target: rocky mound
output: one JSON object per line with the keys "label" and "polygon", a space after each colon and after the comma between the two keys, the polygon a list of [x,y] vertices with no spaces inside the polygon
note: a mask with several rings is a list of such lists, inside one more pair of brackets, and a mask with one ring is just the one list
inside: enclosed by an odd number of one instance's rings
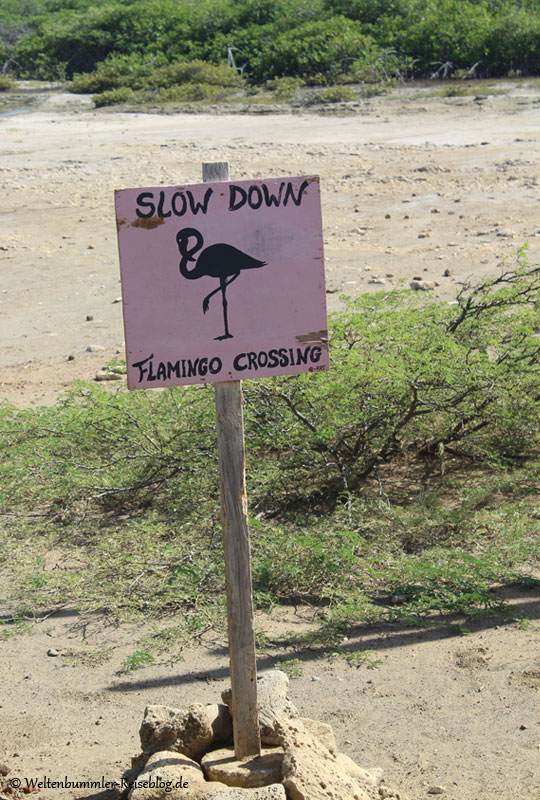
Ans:
{"label": "rocky mound", "polygon": [[230,690],[222,693],[223,704],[194,704],[183,710],[159,705],[147,706],[140,730],[142,753],[132,760],[132,767],[123,778],[129,800],[284,800],[406,800],[405,796],[382,784],[381,769],[363,769],[344,754],[338,752],[331,725],[301,717],[287,696],[288,678],[282,671],[271,671],[258,676],[258,708],[262,749],[261,755],[240,761],[236,759],[233,747],[233,726],[229,707],[231,700]]}

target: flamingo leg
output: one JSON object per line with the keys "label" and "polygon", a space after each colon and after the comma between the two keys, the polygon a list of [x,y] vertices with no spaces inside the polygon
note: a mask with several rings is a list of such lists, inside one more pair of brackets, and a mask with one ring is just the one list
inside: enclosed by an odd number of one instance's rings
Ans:
{"label": "flamingo leg", "polygon": [[203,301],[203,313],[207,313],[209,306],[209,302],[212,297],[219,292],[224,292],[223,283],[225,288],[231,283],[240,275],[239,271],[231,276],[228,280],[225,278],[220,278],[220,285],[206,296]]}
{"label": "flamingo leg", "polygon": [[228,304],[226,296],[226,288],[239,276],[240,272],[237,272],[227,278],[220,278],[220,285],[206,296],[203,301],[203,312],[206,313],[209,307],[209,302],[212,297],[219,292],[221,292],[225,332],[222,336],[215,337],[216,340],[223,340],[228,338],[232,338],[228,325]]}
{"label": "flamingo leg", "polygon": [[226,289],[229,284],[232,280],[227,281],[227,280],[222,278],[220,281],[220,289],[222,293],[222,301],[225,333],[220,336],[214,338],[217,340],[223,340],[228,338],[232,338],[228,326],[228,305],[226,295]]}

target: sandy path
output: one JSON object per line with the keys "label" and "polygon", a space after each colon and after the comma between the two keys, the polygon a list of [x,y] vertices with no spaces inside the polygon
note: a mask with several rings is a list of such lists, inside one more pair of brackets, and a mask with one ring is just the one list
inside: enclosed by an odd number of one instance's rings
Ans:
{"label": "sandy path", "polygon": [[[417,276],[439,283],[434,295],[451,300],[462,280],[494,271],[524,243],[533,261],[539,252],[540,234],[536,207],[539,175],[540,110],[535,93],[515,86],[508,95],[486,98],[427,98],[409,91],[367,101],[351,116],[283,115],[154,115],[73,110],[64,96],[49,98],[40,110],[1,118],[0,162],[2,230],[0,244],[3,279],[0,294],[0,394],[19,404],[51,402],[73,377],[91,378],[104,361],[123,353],[119,276],[112,193],[115,188],[200,181],[201,161],[229,160],[233,177],[244,178],[316,173],[321,175],[329,304],[331,311],[339,306],[338,294],[395,287]],[[94,344],[104,348],[99,355],[87,354],[86,347]]]}

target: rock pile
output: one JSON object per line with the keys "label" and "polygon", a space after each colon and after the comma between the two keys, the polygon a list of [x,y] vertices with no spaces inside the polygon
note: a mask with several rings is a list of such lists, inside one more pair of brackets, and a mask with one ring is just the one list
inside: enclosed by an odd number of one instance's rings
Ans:
{"label": "rock pile", "polygon": [[132,761],[132,769],[125,774],[124,780],[129,786],[128,800],[380,800],[384,798],[406,800],[405,796],[381,784],[381,769],[366,770],[338,751],[331,725],[301,717],[287,696],[288,678],[282,671],[270,671],[258,677],[258,702],[262,749],[260,756],[238,761],[234,755],[232,721],[229,709],[231,690],[222,693],[223,704],[205,705],[193,704],[185,711],[155,704],[146,708],[140,731],[143,752]]}

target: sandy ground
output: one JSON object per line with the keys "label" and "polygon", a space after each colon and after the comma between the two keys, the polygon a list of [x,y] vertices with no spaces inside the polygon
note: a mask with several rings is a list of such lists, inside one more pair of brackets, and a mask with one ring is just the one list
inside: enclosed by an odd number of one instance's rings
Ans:
{"label": "sandy ground", "polygon": [[[2,284],[0,288],[0,395],[19,405],[49,403],[74,377],[91,378],[104,362],[124,352],[119,273],[113,200],[114,189],[201,181],[202,161],[229,161],[232,179],[319,173],[321,177],[329,310],[338,309],[340,292],[351,294],[408,284],[414,276],[437,282],[436,297],[452,299],[462,281],[496,271],[525,243],[534,262],[540,250],[540,224],[537,207],[540,148],[540,96],[536,89],[515,85],[508,94],[455,98],[429,97],[432,86],[368,100],[342,111],[345,116],[306,114],[232,115],[184,114],[164,115],[83,110],[89,98],[58,94],[44,95],[38,109],[0,117],[0,184]],[[91,344],[105,349],[96,354],[86,352]]]}
{"label": "sandy ground", "polygon": [[[84,99],[46,93],[28,111],[1,116],[0,181],[2,284],[0,288],[0,395],[21,406],[51,403],[74,378],[91,379],[104,362],[124,352],[113,193],[116,188],[200,181],[202,161],[229,161],[233,179],[319,173],[322,184],[329,309],[339,308],[339,293],[353,294],[405,285],[415,276],[438,283],[434,295],[449,301],[466,279],[496,273],[526,243],[532,264],[539,256],[540,96],[534,87],[514,84],[501,95],[453,98],[432,97],[433,87],[404,90],[328,114],[148,114],[91,110]],[[370,651],[381,662],[376,669],[352,667],[342,658],[295,650],[260,653],[259,669],[275,665],[277,658],[304,658],[304,675],[292,681],[291,696],[303,714],[332,722],[340,748],[366,767],[383,766],[387,781],[417,800],[427,798],[436,786],[447,800],[537,800],[540,796],[540,603],[536,594],[525,591],[511,598],[517,613],[529,620],[517,626],[502,618],[474,622],[466,638],[440,626],[413,631],[389,626],[364,630],[340,647]],[[137,734],[145,704],[164,703],[179,707],[195,702],[215,702],[227,682],[226,642],[213,638],[183,654],[184,660],[123,674],[120,667],[143,631],[125,626],[115,628],[65,609],[38,623],[31,635],[12,637],[0,642],[0,756],[20,778],[116,780],[138,749]],[[306,612],[290,610],[259,617],[256,625],[270,636],[307,627]],[[109,797],[97,791],[42,791],[43,798]],[[91,344],[104,349],[89,354]],[[46,656],[51,647],[61,655]]]}

